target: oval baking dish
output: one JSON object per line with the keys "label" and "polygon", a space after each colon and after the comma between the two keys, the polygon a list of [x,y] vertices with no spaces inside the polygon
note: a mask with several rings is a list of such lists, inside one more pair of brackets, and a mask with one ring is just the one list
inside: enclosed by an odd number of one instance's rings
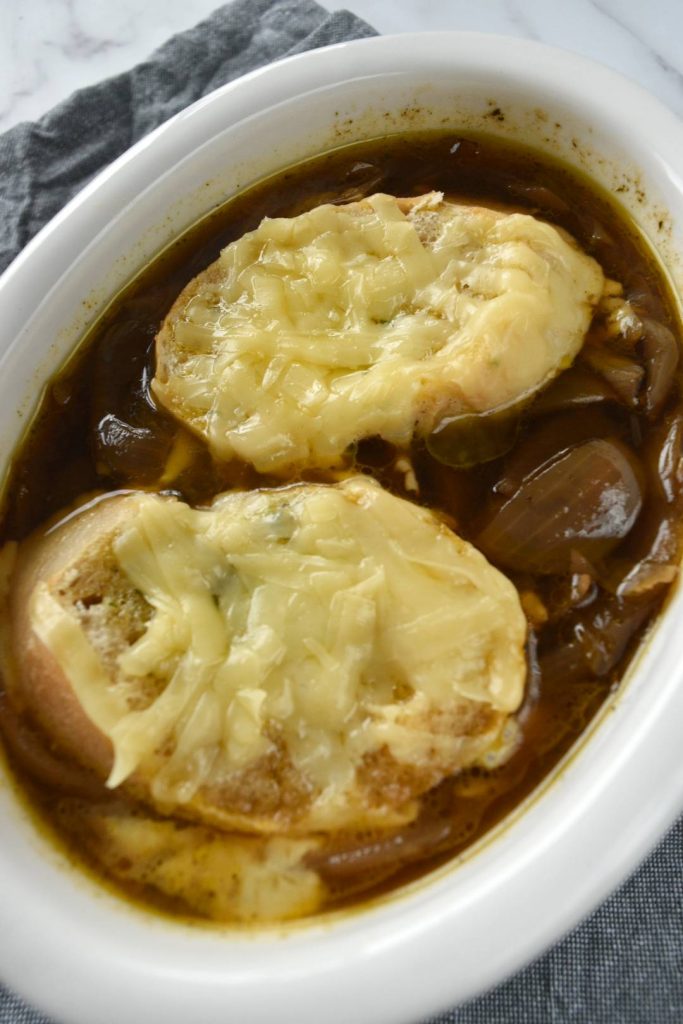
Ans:
{"label": "oval baking dish", "polygon": [[[7,982],[58,1017],[92,1022],[119,1017],[142,1021],[151,1005],[171,1022],[193,1011],[209,1022],[228,1012],[244,1020],[267,1021],[284,999],[299,1021],[313,1020],[323,999],[335,1021],[412,1021],[448,1002],[472,995],[533,955],[586,912],[649,848],[683,803],[683,776],[678,762],[674,724],[681,701],[675,638],[680,599],[677,593],[616,694],[549,782],[463,858],[356,912],[250,935],[203,931],[127,909],[66,868],[38,835],[8,786],[1,791],[7,832],[0,857],[12,890],[1,913],[16,939],[6,965]],[[226,87],[160,128],[96,179],[32,242],[0,281],[0,305],[9,341],[2,355],[1,455],[7,463],[43,386],[108,301],[160,248],[222,199],[280,168],[340,145],[409,130],[483,131],[557,155],[614,193],[659,254],[674,290],[680,286],[683,138],[676,120],[639,90],[597,66],[529,44],[487,37],[454,35],[363,41],[316,53],[284,62]],[[67,920],[72,940],[67,950],[57,939]],[[342,996],[352,975],[355,989],[354,1007]]]}

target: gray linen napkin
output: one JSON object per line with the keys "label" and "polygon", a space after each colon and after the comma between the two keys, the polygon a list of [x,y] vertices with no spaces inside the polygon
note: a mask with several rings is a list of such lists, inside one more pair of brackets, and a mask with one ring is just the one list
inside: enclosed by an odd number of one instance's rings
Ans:
{"label": "gray linen napkin", "polygon": [[[192,29],[174,37],[135,69],[80,91],[33,124],[20,124],[0,137],[0,271],[28,241],[90,178],[157,125],[221,84],[283,56],[348,39],[373,35],[375,30],[345,10],[329,14],[312,0],[235,0]],[[683,1024],[683,820],[678,823],[657,850],[621,890],[609,899],[591,918],[531,966],[480,999],[432,1018],[429,1024]],[[0,1024],[50,1024],[49,1020],[0,987]],[[12,940],[6,934],[0,938],[0,974],[2,970],[2,944]],[[442,951],[457,963],[458,949]],[[283,1014],[283,1024],[297,1024]]]}
{"label": "gray linen napkin", "polygon": [[312,0],[239,0],[221,7],[194,28],[173,37],[134,69],[77,92],[35,123],[20,123],[0,137],[0,268],[1,272],[42,226],[97,173],[155,127],[221,85],[274,60],[341,41],[375,35],[375,30],[344,9],[330,14]]}

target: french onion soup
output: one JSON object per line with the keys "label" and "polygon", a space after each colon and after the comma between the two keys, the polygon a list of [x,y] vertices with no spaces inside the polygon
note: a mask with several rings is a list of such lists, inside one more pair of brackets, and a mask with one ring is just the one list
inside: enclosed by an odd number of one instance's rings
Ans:
{"label": "french onion soup", "polygon": [[117,297],[49,387],[11,467],[4,494],[0,570],[3,652],[0,724],[9,763],[30,804],[71,855],[130,898],[176,915],[239,924],[292,920],[371,898],[452,859],[521,802],[557,764],[619,681],[679,572],[683,435],[677,313],[666,281],[646,242],[605,194],[565,166],[501,140],[431,132],[342,147],[252,186],[184,234]]}

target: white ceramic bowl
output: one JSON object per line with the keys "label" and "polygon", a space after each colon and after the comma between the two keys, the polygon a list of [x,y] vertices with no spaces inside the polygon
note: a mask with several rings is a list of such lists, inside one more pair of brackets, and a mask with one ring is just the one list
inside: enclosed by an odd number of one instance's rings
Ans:
{"label": "white ceramic bowl", "polygon": [[[171,923],[132,909],[71,870],[36,832],[7,784],[0,787],[3,840],[0,847],[2,966],[4,981],[57,1019],[78,1024],[222,1023],[265,1024],[278,1019],[305,1024],[407,1024],[483,990],[539,953],[599,902],[644,856],[683,807],[683,760],[680,755],[680,723],[683,719],[682,596],[677,594],[620,692],[562,767],[522,809],[463,860],[360,912],[249,936]],[[683,244],[683,128],[675,117],[639,88],[597,64],[533,43],[485,35],[440,33],[354,42],[292,58],[228,85],[171,120],[102,173],[30,244],[0,281],[0,323],[4,324],[0,369],[0,459],[5,463],[45,382],[104,303],[161,245],[224,196],[270,171],[344,142],[415,127],[476,128],[521,139],[572,162],[610,189],[620,188],[621,199],[657,247],[674,281],[680,285]]]}

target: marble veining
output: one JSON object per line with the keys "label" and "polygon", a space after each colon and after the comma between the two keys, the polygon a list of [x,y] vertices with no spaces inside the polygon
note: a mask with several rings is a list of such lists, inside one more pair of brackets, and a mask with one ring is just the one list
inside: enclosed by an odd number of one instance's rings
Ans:
{"label": "marble veining", "polygon": [[500,33],[534,39],[577,52],[604,63],[641,84],[660,98],[679,114],[683,115],[683,4],[678,0],[652,0],[648,5],[639,0],[487,0],[478,3],[468,0],[352,0],[346,5],[385,33],[424,29],[458,29]]}
{"label": "marble veining", "polygon": [[191,27],[219,5],[214,0],[129,0],[0,0],[0,132],[18,121],[35,119],[77,89],[126,70],[143,59],[174,33]]}
{"label": "marble veining", "polygon": [[[580,0],[361,0],[326,0],[325,7],[345,6],[384,33],[452,29],[492,32],[536,39],[589,56],[636,80],[683,117],[683,4],[678,0]],[[215,0],[57,0],[0,0],[0,132],[21,120],[35,119],[76,89],[122,71],[140,61],[175,32],[189,28],[219,5]]]}

